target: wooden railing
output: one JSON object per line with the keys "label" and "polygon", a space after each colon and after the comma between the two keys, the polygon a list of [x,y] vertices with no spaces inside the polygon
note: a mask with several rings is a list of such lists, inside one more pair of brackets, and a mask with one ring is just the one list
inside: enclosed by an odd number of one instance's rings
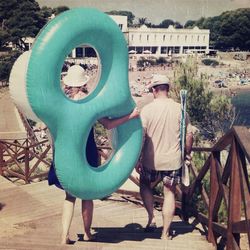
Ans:
{"label": "wooden railing", "polygon": [[[47,155],[50,150],[51,146],[49,145],[48,140],[44,140],[39,142],[34,143],[34,140],[25,138],[27,139],[9,140],[0,140],[0,175],[3,175],[7,177],[14,177],[25,181],[25,183],[29,183],[33,180],[37,178],[42,178],[47,176],[47,171],[44,170],[44,166],[48,170],[50,165],[50,161],[46,159]],[[43,170],[37,171],[43,162]]]}
{"label": "wooden railing", "polygon": [[[187,219],[189,214],[194,215],[207,231],[208,235],[208,241],[216,245],[225,245],[227,249],[240,249],[240,234],[247,234],[249,246],[250,244],[250,196],[249,175],[248,170],[250,159],[250,133],[246,127],[234,127],[211,148],[193,148],[197,152],[209,152],[208,157],[203,167],[199,170],[192,163],[190,169],[192,181],[190,187],[183,190],[182,210],[185,218]],[[201,199],[198,204],[194,204],[194,198],[200,195]],[[220,218],[219,211],[224,211],[224,221]],[[203,204],[202,212],[199,205],[201,201]]]}

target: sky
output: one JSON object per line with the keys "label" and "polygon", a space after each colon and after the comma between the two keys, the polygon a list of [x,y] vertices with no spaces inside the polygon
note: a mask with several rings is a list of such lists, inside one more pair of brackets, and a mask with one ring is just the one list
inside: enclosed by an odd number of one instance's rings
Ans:
{"label": "sky", "polygon": [[68,8],[79,7],[91,7],[96,8],[104,12],[114,10],[125,10],[130,11],[134,14],[137,19],[139,18],[146,17],[148,22],[150,22],[153,24],[158,24],[165,19],[171,19],[179,22],[183,24],[188,20],[196,20],[202,17],[210,17],[220,15],[222,12],[239,8],[250,8],[250,0],[35,0],[39,3],[40,7],[44,6],[53,7],[62,6],[62,5],[70,7]]}

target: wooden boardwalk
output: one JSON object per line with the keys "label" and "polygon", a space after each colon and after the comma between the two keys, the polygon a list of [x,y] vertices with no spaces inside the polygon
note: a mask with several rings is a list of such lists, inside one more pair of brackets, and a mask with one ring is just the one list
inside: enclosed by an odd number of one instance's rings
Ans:
{"label": "wooden boardwalk", "polygon": [[80,211],[80,201],[77,200],[72,226],[70,232],[70,237],[75,243],[71,245],[60,245],[61,215],[64,196],[64,192],[54,187],[49,187],[46,181],[22,186],[16,186],[0,176],[0,249],[12,250],[16,249],[20,250],[59,249],[82,249],[86,250],[99,249],[115,250],[116,249],[129,250],[137,249],[141,250],[152,249],[172,249],[176,250],[181,249],[203,250],[216,249],[206,241],[206,237],[196,228],[192,225],[181,222],[178,216],[175,217],[171,227],[175,232],[175,236],[172,240],[164,241],[160,240],[161,222],[161,212],[156,210],[156,220],[159,227],[154,233],[144,233],[143,228],[147,221],[147,216],[145,210],[140,204],[129,201],[129,197],[118,194],[113,195],[104,200],[96,200],[94,213],[93,226],[96,236],[95,242],[86,242],[82,241],[82,221]]}

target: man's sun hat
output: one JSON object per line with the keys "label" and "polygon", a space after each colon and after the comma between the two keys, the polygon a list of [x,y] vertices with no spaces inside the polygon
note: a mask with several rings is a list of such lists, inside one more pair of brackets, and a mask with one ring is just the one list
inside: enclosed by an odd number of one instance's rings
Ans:
{"label": "man's sun hat", "polygon": [[155,87],[159,85],[169,85],[170,87],[170,81],[168,77],[164,75],[156,74],[154,74],[151,81],[151,84],[149,84],[148,89],[151,91],[153,87]]}
{"label": "man's sun hat", "polygon": [[79,65],[73,65],[68,69],[67,74],[63,79],[64,84],[71,87],[80,87],[86,84],[89,80],[89,76],[87,76],[84,69]]}

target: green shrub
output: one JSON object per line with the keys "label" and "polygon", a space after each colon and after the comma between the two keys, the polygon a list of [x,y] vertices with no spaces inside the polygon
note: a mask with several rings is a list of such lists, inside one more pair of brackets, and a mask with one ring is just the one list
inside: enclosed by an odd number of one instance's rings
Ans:
{"label": "green shrub", "polygon": [[213,59],[203,59],[202,62],[204,65],[209,66],[218,66],[219,64],[219,62]]}
{"label": "green shrub", "polygon": [[156,60],[156,64],[164,64],[168,62],[166,58],[162,57],[160,57]]}

